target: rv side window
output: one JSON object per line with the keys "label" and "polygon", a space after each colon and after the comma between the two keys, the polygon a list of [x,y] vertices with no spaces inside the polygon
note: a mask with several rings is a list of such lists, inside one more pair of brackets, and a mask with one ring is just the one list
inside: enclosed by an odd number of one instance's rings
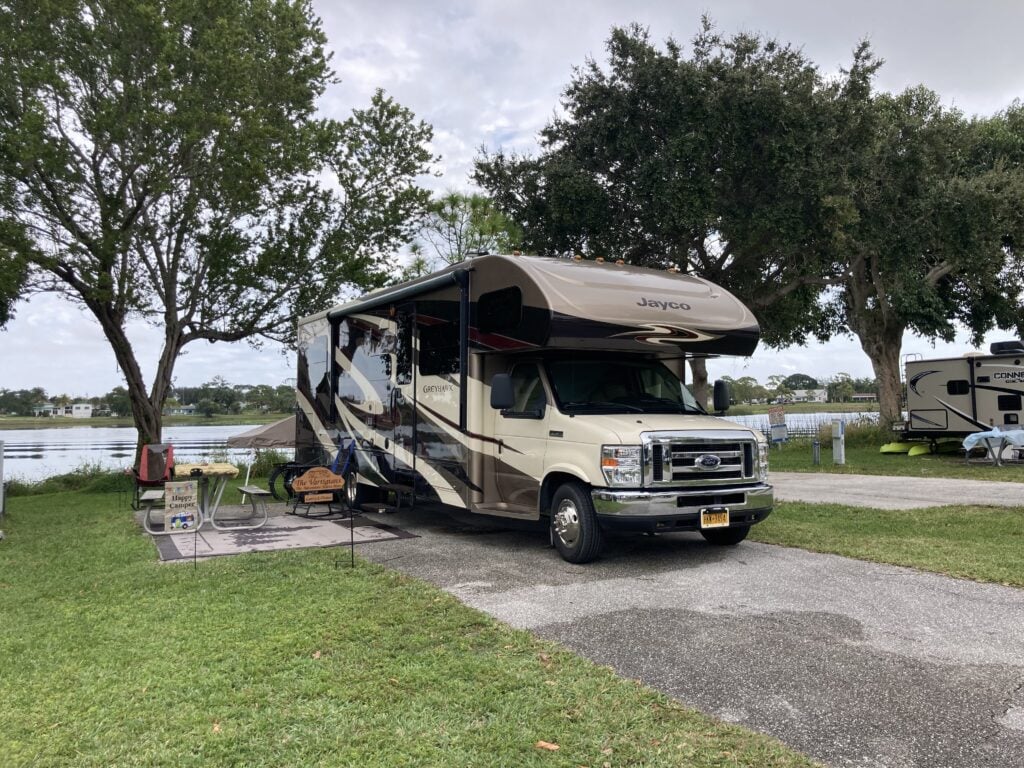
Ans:
{"label": "rv side window", "polygon": [[538,365],[532,363],[516,365],[511,374],[514,398],[514,404],[512,408],[502,413],[506,416],[522,416],[534,418],[541,418],[546,404],[546,397],[539,373]]}
{"label": "rv side window", "polygon": [[970,389],[968,380],[949,380],[946,385],[947,393],[950,395],[964,395],[969,394]]}
{"label": "rv side window", "polygon": [[522,315],[522,297],[521,290],[516,286],[507,288],[483,294],[479,297],[477,304],[477,326],[482,333],[505,333],[513,331],[521,325]]}
{"label": "rv side window", "polygon": [[306,346],[305,353],[308,379],[312,394],[323,401],[329,409],[330,402],[329,355],[329,335],[319,335],[310,340]]}
{"label": "rv side window", "polygon": [[436,375],[457,374],[459,370],[459,340],[457,323],[447,322],[434,325],[419,326],[420,357],[419,368],[421,376]]}
{"label": "rv side window", "polygon": [[412,383],[412,331],[413,321],[411,313],[407,310],[399,310],[396,315],[397,329],[397,334],[395,342],[396,365],[395,380],[397,385],[404,385]]}
{"label": "rv side window", "polygon": [[998,409],[1001,411],[1020,411],[1022,408],[1022,397],[1018,394],[1010,394],[1006,395],[998,395]]}

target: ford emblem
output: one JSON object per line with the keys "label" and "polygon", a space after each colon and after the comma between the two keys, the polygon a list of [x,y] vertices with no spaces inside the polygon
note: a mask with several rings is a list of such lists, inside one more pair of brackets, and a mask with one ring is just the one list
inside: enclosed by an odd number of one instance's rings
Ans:
{"label": "ford emblem", "polygon": [[702,470],[710,470],[717,469],[721,463],[721,459],[718,455],[710,454],[703,454],[696,458],[695,465]]}

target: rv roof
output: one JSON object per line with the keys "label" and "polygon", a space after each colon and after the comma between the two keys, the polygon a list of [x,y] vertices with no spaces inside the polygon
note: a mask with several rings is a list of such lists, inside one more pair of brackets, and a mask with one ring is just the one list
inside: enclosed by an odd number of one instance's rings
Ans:
{"label": "rv roof", "polygon": [[547,310],[553,319],[551,344],[560,347],[572,334],[567,327],[558,326],[565,319],[575,320],[577,329],[586,323],[613,331],[643,333],[646,344],[674,347],[704,354],[751,354],[760,336],[756,318],[737,298],[716,284],[699,277],[617,263],[557,258],[499,255],[488,255],[470,259],[413,281],[385,288],[300,321],[305,322],[326,316],[335,317],[358,312],[454,284],[459,272],[486,274],[503,286],[533,286],[539,297],[532,302],[533,309]]}

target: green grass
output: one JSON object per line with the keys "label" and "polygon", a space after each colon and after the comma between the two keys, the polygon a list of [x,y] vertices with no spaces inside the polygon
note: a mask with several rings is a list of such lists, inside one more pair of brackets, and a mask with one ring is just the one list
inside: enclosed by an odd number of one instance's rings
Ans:
{"label": "green grass", "polygon": [[1024,482],[1024,465],[1006,465],[999,467],[988,464],[966,464],[963,456],[953,455],[942,455],[908,456],[904,454],[880,454],[878,443],[867,445],[851,445],[848,441],[846,448],[846,464],[834,465],[830,440],[821,439],[821,465],[815,466],[812,461],[811,440],[794,440],[784,444],[781,448],[773,447],[769,455],[769,470],[791,472],[822,472],[829,473],[993,480],[1011,482]]}
{"label": "green grass", "polygon": [[981,581],[1024,587],[1024,509],[962,506],[909,510],[878,510],[838,505],[786,502],[778,504],[769,519],[751,529],[750,538],[763,542],[841,555],[870,561],[900,565]]}
{"label": "green grass", "polygon": [[[11,498],[6,541],[0,544],[0,766],[199,766],[211,765],[464,766],[803,766],[811,763],[769,738],[715,721],[521,631],[511,630],[433,587],[360,560],[355,568],[335,567],[338,550],[311,550],[247,555],[191,564],[158,565],[152,543],[137,530],[128,511],[116,511],[117,495],[78,492]],[[557,752],[536,747],[538,740],[560,745]]]}

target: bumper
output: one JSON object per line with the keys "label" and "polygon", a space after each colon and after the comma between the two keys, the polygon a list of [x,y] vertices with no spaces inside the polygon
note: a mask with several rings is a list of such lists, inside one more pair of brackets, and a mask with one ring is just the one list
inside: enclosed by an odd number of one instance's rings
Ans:
{"label": "bumper", "polygon": [[649,531],[700,530],[700,510],[709,507],[724,507],[730,510],[730,527],[751,525],[765,519],[771,511],[774,502],[772,486],[765,484],[730,488],[666,491],[615,490],[606,488],[592,489],[592,496],[596,512],[603,528],[611,529]]}

